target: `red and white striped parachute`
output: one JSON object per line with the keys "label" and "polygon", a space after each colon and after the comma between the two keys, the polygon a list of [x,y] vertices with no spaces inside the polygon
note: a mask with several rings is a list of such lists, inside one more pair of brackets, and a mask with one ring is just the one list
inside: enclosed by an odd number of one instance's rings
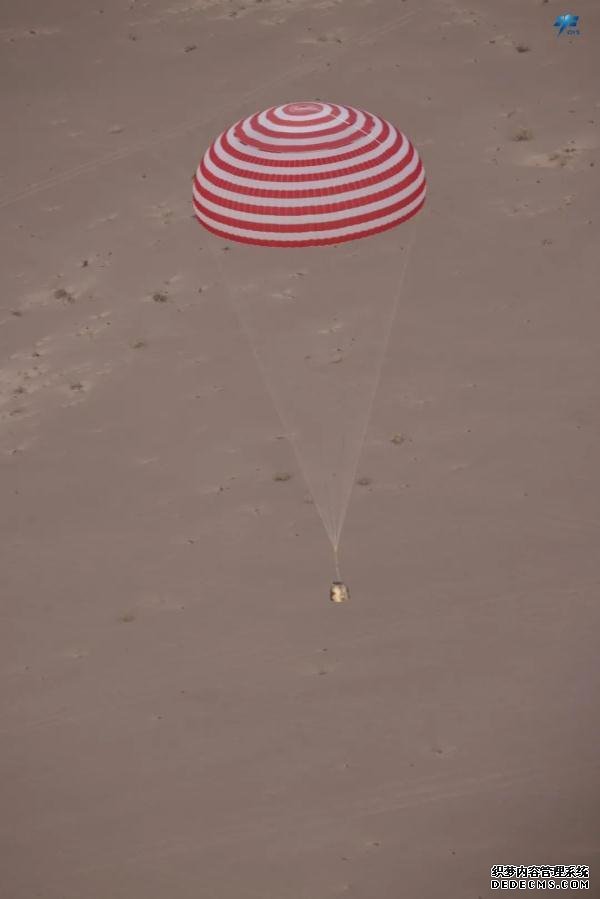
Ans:
{"label": "red and white striped parachute", "polygon": [[193,199],[196,216],[203,226],[221,238],[268,247],[296,247],[335,244],[383,232],[414,216],[424,204],[426,191],[425,172],[416,150],[406,136],[380,117],[349,106],[312,101],[295,102],[271,108],[239,121],[217,138],[203,156],[194,178]]}

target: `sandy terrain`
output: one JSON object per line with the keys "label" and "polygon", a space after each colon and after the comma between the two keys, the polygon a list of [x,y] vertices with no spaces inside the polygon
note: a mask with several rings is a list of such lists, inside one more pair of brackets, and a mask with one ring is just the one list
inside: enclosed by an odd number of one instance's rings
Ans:
{"label": "sandy terrain", "polygon": [[[1,632],[2,899],[484,899],[492,864],[590,864],[592,895],[600,896],[599,536],[600,10],[593,0],[579,0],[580,37],[558,37],[551,23],[564,9],[554,0],[477,0],[464,7],[450,0],[264,0],[255,2],[8,0],[0,14],[2,125],[0,211],[3,262],[0,322]],[[428,171],[429,191],[371,410],[369,404],[385,307],[401,253],[375,238],[358,269],[353,244],[325,251],[226,251],[191,219],[191,175],[207,143],[234,119],[271,104],[314,97],[361,106],[391,119],[415,141]],[[357,456],[340,555],[353,600],[339,607],[328,603],[333,553],[321,517],[335,456],[319,455],[320,438],[346,429]],[[336,365],[338,317],[355,322],[355,350]],[[215,259],[223,258],[238,304],[228,301]]]}

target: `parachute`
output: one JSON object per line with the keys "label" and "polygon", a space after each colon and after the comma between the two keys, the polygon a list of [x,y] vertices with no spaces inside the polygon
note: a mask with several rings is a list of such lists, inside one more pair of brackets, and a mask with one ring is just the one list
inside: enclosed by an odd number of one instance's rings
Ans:
{"label": "parachute", "polygon": [[193,199],[196,216],[203,226],[221,238],[268,247],[299,247],[329,245],[370,236],[394,227],[414,216],[424,204],[426,192],[425,172],[417,152],[411,142],[391,124],[377,116],[355,108],[327,103],[299,102],[271,108],[239,121],[216,139],[203,156],[194,180]]}
{"label": "parachute", "polygon": [[[245,255],[244,276],[237,286],[231,284],[231,253],[226,268],[217,254],[223,280],[254,353],[333,547],[336,575],[329,595],[333,602],[342,602],[350,596],[340,576],[338,552],[342,529],[407,266],[410,245],[406,251],[396,289],[378,289],[375,274],[391,267],[402,249],[395,240],[362,259],[353,252],[317,258],[301,254],[302,248],[325,247],[324,254],[352,241],[383,234],[412,219],[424,206],[427,189],[424,167],[415,146],[397,127],[375,114],[350,106],[310,100],[270,107],[236,122],[213,141],[200,161],[193,180],[193,207],[198,222],[218,239],[244,244],[261,258]],[[323,280],[338,271],[350,278],[356,301],[350,302],[351,290],[322,290]],[[290,277],[310,276],[312,270],[315,278],[306,277],[304,295],[296,286],[269,293],[269,287],[281,286],[286,271]],[[314,397],[318,395],[325,404],[327,421],[316,421]],[[362,373],[369,366],[375,369],[370,389],[364,387]],[[334,374],[329,364],[345,361],[344,372]],[[251,248],[277,248],[274,258]],[[389,315],[379,315],[391,292]],[[297,272],[299,258],[307,270]],[[300,256],[285,256],[286,249]]]}

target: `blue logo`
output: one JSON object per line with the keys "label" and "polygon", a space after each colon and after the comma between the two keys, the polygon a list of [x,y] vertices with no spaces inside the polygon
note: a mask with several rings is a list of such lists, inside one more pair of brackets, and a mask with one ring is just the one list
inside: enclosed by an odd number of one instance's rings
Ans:
{"label": "blue logo", "polygon": [[579,19],[579,15],[569,14],[562,14],[557,17],[554,26],[558,29],[557,36],[559,36],[566,31],[567,35],[579,35],[580,31],[577,27]]}

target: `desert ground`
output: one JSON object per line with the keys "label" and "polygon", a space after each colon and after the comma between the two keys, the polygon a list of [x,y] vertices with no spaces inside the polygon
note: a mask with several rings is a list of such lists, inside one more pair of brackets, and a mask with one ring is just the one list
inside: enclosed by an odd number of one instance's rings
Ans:
{"label": "desert ground", "polygon": [[[554,0],[243,0],[54,0],[7,0],[0,13],[2,125],[0,208],[3,286],[0,297],[1,633],[1,899],[485,899],[493,864],[588,864],[591,895],[600,896],[599,536],[600,8],[591,0],[565,10]],[[222,243],[192,218],[191,177],[208,143],[233,121],[272,104],[319,98],[372,110],[406,131],[424,159],[429,187],[393,323],[381,340],[385,308],[412,223],[377,238],[321,250],[256,250]],[[339,555],[352,598],[339,606],[329,602],[333,552],[324,515],[331,460],[318,449],[345,432],[355,454]],[[352,356],[327,359],[337,324],[351,308],[365,319]],[[579,35],[557,35],[554,19],[568,10],[580,16]],[[297,364],[303,339],[324,356],[312,368]],[[346,388],[347,406],[337,404],[329,375]]]}

